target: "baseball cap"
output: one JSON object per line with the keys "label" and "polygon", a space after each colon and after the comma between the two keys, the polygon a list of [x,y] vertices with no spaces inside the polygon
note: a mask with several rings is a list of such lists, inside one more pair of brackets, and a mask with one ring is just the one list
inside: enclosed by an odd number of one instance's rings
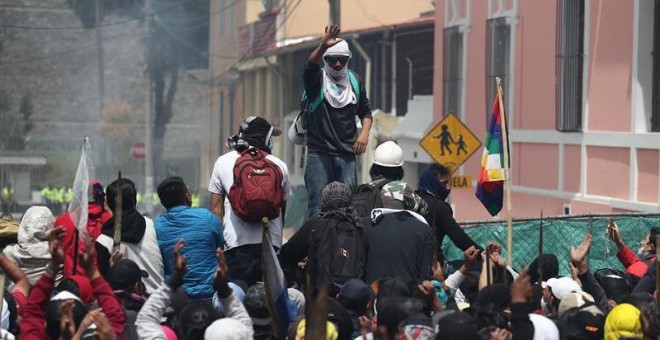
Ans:
{"label": "baseball cap", "polygon": [[281,129],[277,128],[273,126],[265,119],[261,117],[255,116],[250,116],[245,119],[241,124],[240,131],[247,134],[260,133],[268,134],[269,130],[272,128],[271,136],[278,136],[282,133]]}
{"label": "baseball cap", "polygon": [[359,279],[350,279],[342,286],[338,295],[339,299],[348,301],[353,302],[364,307],[369,301],[371,297],[371,291],[369,286],[363,281]]}
{"label": "baseball cap", "polygon": [[578,283],[572,279],[568,277],[561,277],[559,278],[552,278],[547,281],[547,286],[551,288],[552,293],[557,299],[562,300],[566,297],[573,292],[582,292],[582,290]]}
{"label": "baseball cap", "polygon": [[112,266],[108,271],[107,278],[113,290],[120,290],[125,289],[138,282],[143,278],[147,278],[149,274],[145,271],[140,269],[138,265],[134,261],[127,259],[121,259]]}
{"label": "baseball cap", "polygon": [[593,297],[589,294],[585,292],[571,292],[565,297],[561,301],[558,310],[558,314],[560,317],[568,310],[576,307],[580,307],[589,302],[594,302]]}

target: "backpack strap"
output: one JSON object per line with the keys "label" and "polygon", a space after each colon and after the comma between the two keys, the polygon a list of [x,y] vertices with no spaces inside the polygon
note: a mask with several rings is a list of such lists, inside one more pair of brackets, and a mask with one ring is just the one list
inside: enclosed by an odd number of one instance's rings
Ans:
{"label": "backpack strap", "polygon": [[[359,86],[359,82],[357,77],[353,71],[349,69],[348,72],[348,77],[353,91],[356,95],[356,99],[358,106],[360,101],[360,95],[361,91]],[[308,107],[310,112],[314,112],[319,106],[323,102],[324,96],[323,89],[321,88],[318,96],[314,100],[309,102]],[[303,92],[301,100],[308,100],[306,92],[303,89]]]}
{"label": "backpack strap", "polygon": [[359,83],[357,77],[352,70],[348,70],[348,73],[349,81],[355,94],[356,94],[356,99],[358,106],[360,102],[360,95],[361,89],[360,91]]}

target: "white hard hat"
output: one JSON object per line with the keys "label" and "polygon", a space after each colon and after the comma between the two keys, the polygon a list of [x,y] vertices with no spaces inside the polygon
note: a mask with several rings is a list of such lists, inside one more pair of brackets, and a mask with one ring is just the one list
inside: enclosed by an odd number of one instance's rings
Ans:
{"label": "white hard hat", "polygon": [[398,167],[404,164],[403,158],[403,154],[402,150],[399,145],[392,141],[388,141],[381,144],[375,149],[374,156],[372,160],[373,163],[381,166],[388,167]]}

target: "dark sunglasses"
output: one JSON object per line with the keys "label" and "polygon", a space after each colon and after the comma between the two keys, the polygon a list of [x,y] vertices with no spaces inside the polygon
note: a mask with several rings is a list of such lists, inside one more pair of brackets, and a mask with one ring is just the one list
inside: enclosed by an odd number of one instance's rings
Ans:
{"label": "dark sunglasses", "polygon": [[327,63],[331,65],[335,64],[338,60],[342,65],[345,65],[347,62],[349,58],[350,57],[344,56],[327,56],[324,58]]}

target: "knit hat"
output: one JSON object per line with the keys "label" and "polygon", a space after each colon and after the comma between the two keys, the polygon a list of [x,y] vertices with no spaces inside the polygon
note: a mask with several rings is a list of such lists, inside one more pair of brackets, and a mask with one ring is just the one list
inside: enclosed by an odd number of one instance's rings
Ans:
{"label": "knit hat", "polygon": [[626,303],[620,304],[610,311],[606,319],[604,327],[604,340],[617,340],[623,337],[630,339],[642,339],[643,335],[640,318],[640,310],[632,305]]}
{"label": "knit hat", "polygon": [[381,191],[383,202],[383,206],[387,208],[410,210],[424,215],[427,209],[425,201],[416,194],[411,186],[404,182],[400,181],[394,181],[384,185]]}
{"label": "knit hat", "polygon": [[335,181],[324,187],[321,193],[321,202],[322,210],[325,211],[337,210],[341,208],[347,207],[351,205],[351,191],[347,184]]}

